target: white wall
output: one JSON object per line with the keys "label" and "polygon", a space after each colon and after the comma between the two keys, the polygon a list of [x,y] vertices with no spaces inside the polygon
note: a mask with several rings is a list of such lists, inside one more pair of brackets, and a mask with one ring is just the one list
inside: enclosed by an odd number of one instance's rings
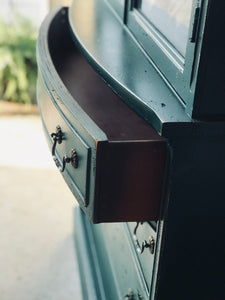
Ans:
{"label": "white wall", "polygon": [[33,21],[36,26],[39,27],[42,21],[48,12],[49,10],[49,0],[0,0],[0,15],[6,22],[10,22],[13,16],[13,8],[15,7],[18,12],[22,15],[28,18]]}

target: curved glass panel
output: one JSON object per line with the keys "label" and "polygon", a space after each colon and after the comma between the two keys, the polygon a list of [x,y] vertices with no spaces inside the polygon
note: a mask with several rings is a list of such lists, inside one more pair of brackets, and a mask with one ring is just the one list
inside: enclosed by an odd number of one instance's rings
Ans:
{"label": "curved glass panel", "polygon": [[192,6],[193,0],[142,0],[138,10],[151,22],[153,26],[157,28],[176,49],[184,56],[185,56],[188,37],[189,24],[191,16]]}

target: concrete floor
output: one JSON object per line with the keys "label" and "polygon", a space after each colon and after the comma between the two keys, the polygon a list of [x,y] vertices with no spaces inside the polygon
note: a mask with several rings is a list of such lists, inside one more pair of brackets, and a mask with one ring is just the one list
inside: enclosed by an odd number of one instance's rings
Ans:
{"label": "concrete floor", "polygon": [[0,117],[0,134],[1,138],[0,155],[0,300],[71,300],[82,300],[78,269],[74,244],[73,211],[76,202],[53,163],[42,132],[40,118],[36,116],[13,117]]}

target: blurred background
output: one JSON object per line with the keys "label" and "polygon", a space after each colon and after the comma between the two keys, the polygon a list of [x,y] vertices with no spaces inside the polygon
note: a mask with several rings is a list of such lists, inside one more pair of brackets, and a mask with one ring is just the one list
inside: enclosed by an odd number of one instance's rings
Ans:
{"label": "blurred background", "polygon": [[1,138],[0,147],[0,300],[24,300],[49,299],[60,300],[81,299],[81,293],[74,244],[74,236],[73,213],[76,202],[55,166],[53,162],[42,131],[42,127],[37,107],[36,92],[36,82],[37,70],[35,54],[36,40],[41,22],[52,6],[58,4],[69,5],[69,1],[33,0],[2,0],[1,4],[0,17],[0,134]]}

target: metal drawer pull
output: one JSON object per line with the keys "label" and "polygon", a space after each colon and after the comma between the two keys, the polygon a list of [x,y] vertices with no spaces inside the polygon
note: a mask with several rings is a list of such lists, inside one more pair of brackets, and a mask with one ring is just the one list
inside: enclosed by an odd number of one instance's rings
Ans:
{"label": "metal drawer pull", "polygon": [[62,132],[60,126],[57,126],[56,129],[56,133],[52,133],[51,136],[53,139],[52,154],[53,160],[54,160],[56,165],[61,172],[63,172],[67,163],[71,163],[71,164],[74,168],[78,168],[78,156],[76,150],[72,149],[70,153],[70,157],[66,155],[64,155],[62,160],[62,164],[61,166],[60,162],[56,156],[55,152],[57,143],[60,144],[61,144],[63,139],[62,134]]}
{"label": "metal drawer pull", "polygon": [[144,252],[145,248],[149,248],[151,254],[155,253],[154,252],[155,245],[155,241],[153,237],[149,235],[148,242],[146,240],[143,242],[142,243],[141,247],[140,245],[136,232],[137,234],[137,229],[139,225],[139,223],[138,221],[134,229],[133,235],[133,239],[135,243],[136,248],[138,253],[142,254]]}

